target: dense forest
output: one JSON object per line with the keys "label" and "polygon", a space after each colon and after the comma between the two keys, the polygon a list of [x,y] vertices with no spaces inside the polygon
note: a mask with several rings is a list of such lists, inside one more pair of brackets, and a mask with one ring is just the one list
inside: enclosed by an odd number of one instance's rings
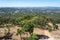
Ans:
{"label": "dense forest", "polygon": [[18,8],[20,7],[16,8],[11,7],[13,8],[11,8],[8,7],[4,8],[0,8],[0,20],[1,18],[9,20],[11,18],[12,19],[24,16],[25,15],[31,15],[44,16],[50,18],[57,21],[57,19],[60,23],[59,19],[60,21],[60,8],[58,7],[32,7],[28,8],[30,7],[23,8],[25,7]]}
{"label": "dense forest", "polygon": [[[6,24],[18,25],[23,28],[20,30],[21,29],[17,29],[17,34],[21,34],[20,35],[25,32],[29,32],[31,36],[27,38],[23,39],[26,40],[36,40],[36,35],[33,34],[33,29],[37,27],[38,28],[47,30],[52,31],[58,29],[58,26],[56,24],[60,23],[60,8],[54,7],[55,8],[51,7],[47,8],[49,7],[42,8],[44,7],[40,8],[42,7],[35,8],[37,7],[30,8],[26,7],[28,8],[0,8],[0,28],[8,27],[7,28],[9,29],[8,25],[4,26]],[[49,23],[52,23],[52,25],[49,25]]]}

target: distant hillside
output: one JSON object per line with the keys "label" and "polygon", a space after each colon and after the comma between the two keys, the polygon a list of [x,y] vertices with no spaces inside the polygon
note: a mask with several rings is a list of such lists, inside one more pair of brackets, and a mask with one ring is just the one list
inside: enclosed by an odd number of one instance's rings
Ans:
{"label": "distant hillside", "polygon": [[49,16],[59,18],[60,16],[60,7],[20,7],[16,8],[18,7],[14,7],[8,8],[10,7],[3,7],[5,8],[0,8],[0,16],[3,17],[19,17],[25,14],[29,14],[40,15],[45,15],[51,17]]}

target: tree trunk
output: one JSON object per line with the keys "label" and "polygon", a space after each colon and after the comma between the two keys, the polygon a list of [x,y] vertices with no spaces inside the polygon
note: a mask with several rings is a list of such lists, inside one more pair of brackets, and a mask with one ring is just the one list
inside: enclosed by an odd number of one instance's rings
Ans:
{"label": "tree trunk", "polygon": [[22,40],[21,33],[20,36],[21,40]]}

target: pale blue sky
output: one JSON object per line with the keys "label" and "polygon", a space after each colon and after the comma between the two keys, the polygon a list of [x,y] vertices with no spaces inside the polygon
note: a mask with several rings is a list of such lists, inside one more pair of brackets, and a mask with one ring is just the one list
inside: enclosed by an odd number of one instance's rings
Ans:
{"label": "pale blue sky", "polygon": [[60,0],[0,0],[0,7],[40,7],[51,6],[56,7],[60,7]]}

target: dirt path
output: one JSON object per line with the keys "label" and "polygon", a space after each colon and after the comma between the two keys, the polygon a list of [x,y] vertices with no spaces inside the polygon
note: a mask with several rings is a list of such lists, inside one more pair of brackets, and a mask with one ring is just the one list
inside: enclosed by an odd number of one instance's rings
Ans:
{"label": "dirt path", "polygon": [[44,34],[48,36],[49,37],[51,37],[47,39],[50,40],[55,40],[55,39],[48,30],[44,30]]}
{"label": "dirt path", "polygon": [[34,28],[34,33],[40,35],[45,35],[49,37],[49,39],[44,39],[47,40],[56,40],[54,38],[48,30],[43,30],[38,28]]}

